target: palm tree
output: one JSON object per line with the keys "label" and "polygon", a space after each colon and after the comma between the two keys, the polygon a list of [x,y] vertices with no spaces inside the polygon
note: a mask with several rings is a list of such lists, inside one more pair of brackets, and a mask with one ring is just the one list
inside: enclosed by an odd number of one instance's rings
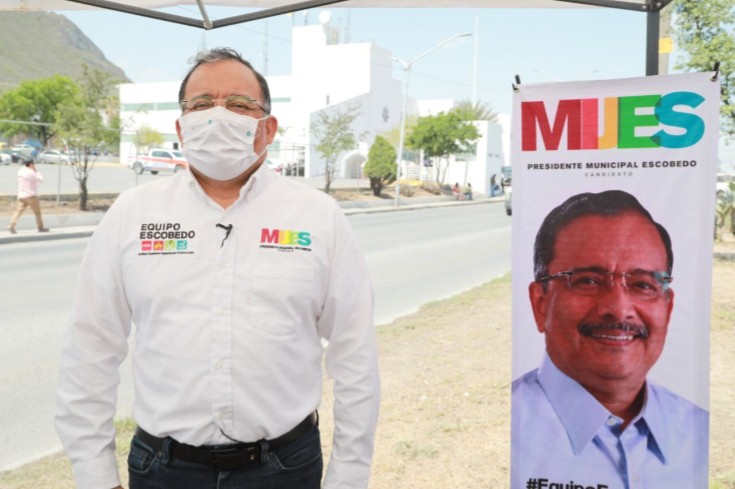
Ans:
{"label": "palm tree", "polygon": [[458,105],[451,110],[458,114],[462,120],[468,121],[483,120],[493,122],[497,120],[497,114],[494,112],[489,104],[478,100],[473,104],[470,100],[466,99],[459,102]]}

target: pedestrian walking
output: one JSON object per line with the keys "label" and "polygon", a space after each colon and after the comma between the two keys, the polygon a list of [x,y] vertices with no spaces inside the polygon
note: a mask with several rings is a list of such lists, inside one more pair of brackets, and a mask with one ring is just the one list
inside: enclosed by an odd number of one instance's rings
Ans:
{"label": "pedestrian walking", "polygon": [[35,216],[37,228],[39,232],[49,232],[48,228],[44,227],[39,201],[37,195],[37,187],[38,183],[43,182],[43,176],[36,168],[33,159],[25,159],[22,166],[17,173],[18,189],[18,202],[16,210],[12,216],[8,228],[9,232],[15,235],[17,221],[26,208],[30,207]]}

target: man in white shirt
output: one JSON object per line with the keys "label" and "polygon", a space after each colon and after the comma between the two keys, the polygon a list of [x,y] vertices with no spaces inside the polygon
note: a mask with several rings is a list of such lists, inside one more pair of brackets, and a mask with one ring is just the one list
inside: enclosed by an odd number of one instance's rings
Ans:
{"label": "man in white shirt", "polygon": [[365,489],[368,482],[379,403],[379,382],[373,319],[373,296],[367,268],[353,232],[335,201],[322,192],[279,176],[262,164],[278,127],[270,111],[270,96],[266,80],[233,50],[218,48],[198,55],[179,92],[182,114],[175,125],[191,170],[125,191],[108,211],[91,239],[82,266],[61,365],[56,425],[80,489],[108,489],[120,486],[114,455],[114,417],[119,366],[126,355],[131,321],[136,325],[133,364],[135,395],[133,414],[138,426],[128,461],[130,488],[204,488],[317,489],[322,482],[322,461],[316,412],[321,396],[322,339],[327,340],[325,368],[334,382],[334,437],[323,489]]}
{"label": "man in white shirt", "polygon": [[43,177],[41,173],[36,170],[35,164],[32,159],[24,159],[22,168],[17,172],[18,190],[18,194],[17,198],[18,202],[16,210],[11,218],[8,228],[11,234],[15,234],[17,222],[19,218],[26,208],[30,207],[35,216],[38,232],[46,232],[50,231],[44,225],[41,213],[40,204],[37,196],[38,192],[37,187],[38,183],[43,182]]}
{"label": "man in white shirt", "polygon": [[512,434],[511,489],[577,488],[614,489],[688,489],[708,487],[708,412],[645,378],[663,351],[675,294],[671,288],[673,260],[670,236],[664,227],[657,223],[635,197],[620,190],[574,195],[548,214],[537,234],[534,250],[535,279],[529,286],[530,301],[538,331],[545,336],[546,354],[540,367],[515,380],[512,389]]}

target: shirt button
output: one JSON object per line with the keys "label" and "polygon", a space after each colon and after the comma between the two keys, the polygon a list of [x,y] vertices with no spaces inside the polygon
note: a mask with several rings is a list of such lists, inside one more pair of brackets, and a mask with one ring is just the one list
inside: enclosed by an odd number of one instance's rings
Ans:
{"label": "shirt button", "polygon": [[224,363],[225,362],[221,359],[215,363],[217,364],[215,365],[216,369],[221,369],[223,367]]}
{"label": "shirt button", "polygon": [[613,427],[617,425],[618,423],[618,421],[612,416],[607,419],[606,423],[609,427]]}

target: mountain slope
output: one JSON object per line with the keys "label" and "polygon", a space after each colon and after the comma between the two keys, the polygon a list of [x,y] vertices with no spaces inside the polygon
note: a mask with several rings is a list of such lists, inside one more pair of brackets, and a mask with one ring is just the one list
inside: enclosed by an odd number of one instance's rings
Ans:
{"label": "mountain slope", "polygon": [[26,80],[43,78],[58,74],[77,80],[81,74],[83,64],[108,72],[118,81],[129,81],[124,72],[106,59],[104,55],[77,26],[65,17],[54,13],[38,12],[14,12],[0,11],[0,92],[13,87]]}

